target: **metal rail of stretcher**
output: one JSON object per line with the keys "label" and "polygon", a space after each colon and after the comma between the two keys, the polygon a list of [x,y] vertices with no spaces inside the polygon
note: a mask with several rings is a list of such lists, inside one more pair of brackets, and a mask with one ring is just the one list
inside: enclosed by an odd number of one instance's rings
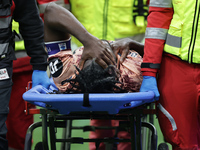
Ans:
{"label": "metal rail of stretcher", "polygon": [[[141,127],[145,127],[149,128],[152,132],[151,141],[151,150],[157,150],[157,132],[153,124],[146,122],[141,122],[141,118],[143,114],[156,113],[151,110],[146,109],[146,105],[154,102],[154,94],[152,91],[146,92],[125,93],[93,94],[87,94],[87,96],[84,94],[47,94],[53,91],[55,87],[51,87],[49,90],[39,85],[23,93],[23,99],[28,102],[35,105],[44,107],[38,111],[33,113],[40,113],[42,116],[42,122],[35,123],[30,126],[27,132],[25,146],[25,150],[31,150],[31,146],[32,132],[36,127],[42,126],[42,134],[43,150],[49,150],[49,146],[47,140],[48,135],[47,128],[49,127],[50,142],[51,150],[56,150],[56,142],[67,142],[67,150],[71,149],[70,148],[70,144],[72,143],[95,142],[97,149],[101,142],[113,143],[126,142],[131,142],[131,150],[142,150],[141,139]],[[69,121],[68,123],[67,128],[67,137],[64,139],[56,139],[55,128],[66,128],[67,121],[75,120],[78,119],[98,119],[103,120],[107,119],[112,120],[120,120],[119,127],[112,127],[118,131],[122,131],[126,130],[130,132],[131,138],[129,139],[110,138],[100,139],[87,139],[71,137],[71,126]],[[83,127],[83,130],[91,131],[100,129],[100,127],[90,127],[86,126],[88,127]],[[90,106],[83,106],[84,97],[88,97],[88,102]],[[109,149],[109,144],[107,144],[107,149]]]}

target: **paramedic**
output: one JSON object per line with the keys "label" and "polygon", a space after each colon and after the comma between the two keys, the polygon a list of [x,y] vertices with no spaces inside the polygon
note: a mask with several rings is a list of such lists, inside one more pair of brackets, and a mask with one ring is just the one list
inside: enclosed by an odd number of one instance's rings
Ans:
{"label": "paramedic", "polygon": [[31,114],[28,115],[24,113],[25,107],[25,103],[22,97],[23,93],[26,91],[25,86],[26,88],[28,82],[31,81],[32,73],[33,72],[32,67],[30,63],[30,58],[27,54],[25,50],[24,43],[24,41],[19,32],[19,24],[13,20],[12,25],[12,29],[16,31],[18,35],[15,35],[15,55],[17,59],[13,61],[13,72],[12,79],[13,83],[9,105],[9,112],[6,123],[8,131],[7,134],[7,139],[9,142],[8,144],[9,148],[16,149],[20,149],[18,150],[24,149],[25,137],[28,128],[33,122],[33,115]]}
{"label": "paramedic", "polygon": [[[200,45],[198,41],[200,36],[200,26],[198,25],[199,17],[199,5],[198,1],[191,0],[186,2],[187,1],[163,0],[165,1],[150,0],[148,22],[145,37],[144,54],[142,66],[143,80],[140,91],[155,91],[155,99],[159,99],[158,110],[158,117],[161,129],[163,133],[165,140],[171,144],[174,150],[198,150],[200,146],[200,111],[199,107],[200,89]],[[155,80],[158,74],[158,81]],[[159,96],[159,91],[160,93],[160,99]]]}
{"label": "paramedic", "polygon": [[[0,37],[0,105],[0,150],[8,150],[8,142],[6,138],[7,128],[5,123],[9,112],[9,102],[11,93],[12,85],[12,74],[13,66],[12,62],[16,59],[14,51],[14,40],[15,32],[12,32],[12,16],[14,20],[20,23],[20,27],[21,33],[25,41],[26,49],[28,54],[31,58],[31,62],[34,71],[32,76],[33,80],[33,86],[40,84],[48,88],[50,84],[46,71],[47,65],[47,54],[44,49],[43,34],[43,25],[36,8],[35,0],[28,1],[24,0],[17,0],[13,1],[4,0],[0,2],[0,20],[1,24],[0,29],[1,32]],[[45,79],[47,80],[40,80]]]}
{"label": "paramedic", "polygon": [[[30,58],[27,54],[25,50],[24,44],[24,40],[19,32],[19,24],[13,20],[12,25],[12,29],[16,31],[18,35],[15,35],[15,55],[17,59],[13,61],[13,72],[12,79],[13,83],[10,100],[9,105],[9,113],[6,121],[7,129],[8,130],[7,135],[8,145],[10,149],[15,150],[15,149],[20,150],[24,149],[25,139],[26,133],[28,128],[33,122],[33,116],[32,114],[26,115],[24,112],[25,108],[25,104],[23,99],[22,96],[25,91],[26,91],[25,87],[26,87],[28,82],[31,81],[32,73],[33,72],[32,67],[30,63]],[[42,17],[42,14],[39,15]],[[29,107],[31,106],[30,104]]]}

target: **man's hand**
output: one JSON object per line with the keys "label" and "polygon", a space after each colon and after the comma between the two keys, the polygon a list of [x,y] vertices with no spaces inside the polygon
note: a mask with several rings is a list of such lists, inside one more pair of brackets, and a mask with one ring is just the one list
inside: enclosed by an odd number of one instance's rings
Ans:
{"label": "man's hand", "polygon": [[157,82],[155,77],[149,76],[143,76],[143,81],[141,86],[140,91],[141,92],[153,91],[155,95],[155,100],[158,100],[160,96],[157,86]]}
{"label": "man's hand", "polygon": [[41,85],[46,88],[49,89],[49,88],[51,84],[50,80],[46,72],[47,71],[35,70],[34,69],[32,76],[32,87],[35,87],[37,85]]}
{"label": "man's hand", "polygon": [[91,59],[95,59],[96,64],[97,63],[104,68],[104,69],[108,67],[108,65],[114,65],[116,64],[114,55],[108,43],[102,41],[96,38],[92,40],[87,40],[89,41],[91,41],[84,45],[84,49],[83,51],[81,60],[79,64],[79,67],[82,68],[86,60]]}
{"label": "man's hand", "polygon": [[122,39],[115,41],[112,43],[111,44],[112,49],[116,57],[118,54],[121,54],[120,61],[121,64],[125,59],[128,54],[128,53],[130,49],[129,45],[129,41],[126,37],[126,39]]}
{"label": "man's hand", "polygon": [[143,53],[144,45],[136,41],[132,40],[129,38],[125,38],[118,40],[112,43],[111,44],[112,49],[116,57],[120,52],[121,56],[120,59],[120,63],[122,63],[124,61],[128,54],[129,50],[134,50],[140,54],[142,57],[143,55]]}

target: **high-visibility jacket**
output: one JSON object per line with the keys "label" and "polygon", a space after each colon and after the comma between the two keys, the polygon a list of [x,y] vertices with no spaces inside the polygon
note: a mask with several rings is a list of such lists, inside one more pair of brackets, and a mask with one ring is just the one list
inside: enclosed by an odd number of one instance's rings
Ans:
{"label": "high-visibility jacket", "polygon": [[144,54],[142,67],[143,75],[148,75],[155,76],[161,62],[163,51],[170,54],[174,55],[180,58],[180,59],[189,63],[195,63],[200,64],[200,46],[199,42],[196,42],[197,38],[200,37],[200,32],[196,30],[199,30],[200,26],[198,26],[199,14],[200,13],[199,8],[199,1],[195,1],[193,0],[189,1],[185,1],[163,0],[165,1],[150,0],[149,11],[148,23],[145,36],[145,45],[144,49],[145,53]]}
{"label": "high-visibility jacket", "polygon": [[[70,0],[71,11],[75,16],[91,34],[101,39],[112,40],[119,38],[127,37],[136,35],[137,34],[144,33],[146,28],[146,21],[145,17],[146,17],[148,13],[147,0],[134,0],[103,0],[105,1],[99,0]],[[140,7],[144,13],[142,13],[138,10],[139,8],[138,4],[143,3],[142,8]]]}
{"label": "high-visibility jacket", "polygon": [[197,30],[200,30],[199,22],[199,18],[200,10],[199,11],[200,6],[200,2],[196,3],[196,1],[192,0],[188,1],[187,0],[187,4],[183,3],[175,4],[177,3],[173,2],[173,8],[175,9],[168,32],[164,49],[164,51],[177,56],[181,58],[181,59],[190,63],[200,63],[200,43],[196,41],[199,39],[200,41],[200,32]]}

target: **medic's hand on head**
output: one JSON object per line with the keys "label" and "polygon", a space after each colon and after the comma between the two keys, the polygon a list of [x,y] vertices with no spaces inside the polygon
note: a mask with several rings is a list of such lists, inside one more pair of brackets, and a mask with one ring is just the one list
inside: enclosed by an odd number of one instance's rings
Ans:
{"label": "medic's hand on head", "polygon": [[140,43],[136,41],[132,40],[129,38],[125,38],[118,40],[111,43],[111,46],[113,51],[116,57],[118,55],[116,54],[121,54],[120,61],[121,64],[125,59],[127,56],[129,52],[129,50],[134,50],[140,54],[142,57],[143,55],[143,48],[144,48],[143,44]]}
{"label": "medic's hand on head", "polygon": [[96,38],[85,44],[84,43],[84,48],[80,63],[79,62],[79,67],[82,68],[86,60],[90,59],[94,59],[96,63],[98,63],[101,67],[105,68],[104,69],[108,67],[108,65],[114,65],[116,64],[114,56],[112,51],[108,43],[104,43],[104,42]]}
{"label": "medic's hand on head", "polygon": [[122,40],[115,41],[111,43],[111,46],[113,51],[116,57],[118,54],[121,54],[120,61],[121,64],[125,59],[128,54],[129,50],[130,50],[128,41],[124,39],[120,39]]}

